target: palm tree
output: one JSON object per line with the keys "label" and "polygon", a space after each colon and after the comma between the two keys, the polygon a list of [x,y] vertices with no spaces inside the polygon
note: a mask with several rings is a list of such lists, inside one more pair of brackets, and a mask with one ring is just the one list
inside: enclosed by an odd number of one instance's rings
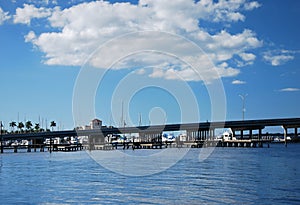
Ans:
{"label": "palm tree", "polygon": [[55,121],[51,121],[50,126],[52,129],[53,132],[53,127],[56,127],[56,125]]}
{"label": "palm tree", "polygon": [[14,131],[14,127],[18,125],[15,123],[17,122],[13,121],[9,123],[10,128],[11,126],[12,131]]}
{"label": "palm tree", "polygon": [[19,131],[22,132],[24,131],[22,130],[25,126],[23,122],[19,122],[17,128],[18,126]]}
{"label": "palm tree", "polygon": [[32,127],[33,126],[31,121],[27,121],[25,124],[26,129],[29,131],[31,131]]}
{"label": "palm tree", "polygon": [[36,132],[39,132],[40,131],[40,127],[39,123],[35,123],[35,127],[34,128]]}

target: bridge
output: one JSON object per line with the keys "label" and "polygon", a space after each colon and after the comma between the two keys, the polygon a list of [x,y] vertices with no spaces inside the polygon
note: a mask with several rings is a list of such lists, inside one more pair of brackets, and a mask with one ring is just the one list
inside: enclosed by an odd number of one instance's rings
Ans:
{"label": "bridge", "polygon": [[[46,139],[70,137],[87,136],[89,140],[89,145],[93,147],[97,144],[106,144],[105,137],[109,139],[112,135],[121,134],[130,134],[135,133],[139,135],[140,140],[139,144],[155,144],[161,145],[163,132],[186,131],[186,137],[185,141],[196,143],[203,143],[203,141],[213,141],[216,136],[215,131],[217,129],[226,128],[230,128],[233,134],[233,138],[238,138],[238,140],[242,140],[263,141],[262,137],[268,134],[261,131],[266,127],[282,126],[284,133],[285,140],[287,135],[291,135],[298,139],[298,129],[300,126],[300,118],[280,118],[278,119],[262,119],[254,120],[232,121],[209,122],[174,124],[128,127],[108,127],[104,126],[98,129],[82,130],[68,130],[62,131],[40,132],[13,134],[1,134],[1,152],[3,152],[3,141],[12,140],[33,140],[33,141]],[[287,133],[289,129],[294,129],[292,134]]]}

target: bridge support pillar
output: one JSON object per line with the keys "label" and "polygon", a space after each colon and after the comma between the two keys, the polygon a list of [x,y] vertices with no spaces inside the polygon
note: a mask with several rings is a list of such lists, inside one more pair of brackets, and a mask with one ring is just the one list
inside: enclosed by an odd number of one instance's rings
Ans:
{"label": "bridge support pillar", "polygon": [[231,137],[235,138],[236,136],[235,130],[233,128],[232,130],[232,134],[233,136]]}
{"label": "bridge support pillar", "polygon": [[95,141],[94,137],[90,136],[88,136],[88,143],[89,147],[88,145],[89,151],[96,149],[95,148],[94,144],[95,146]]}
{"label": "bridge support pillar", "polygon": [[252,139],[253,138],[252,134],[253,136],[253,132],[251,128],[249,131],[249,138]]}
{"label": "bridge support pillar", "polygon": [[187,130],[187,141],[191,141],[193,139],[192,134],[192,132]]}
{"label": "bridge support pillar", "polygon": [[191,132],[187,130],[187,141],[191,141],[192,139]]}
{"label": "bridge support pillar", "polygon": [[1,146],[0,150],[1,148],[1,153],[3,153],[3,140],[2,133],[2,129],[3,125],[1,120],[0,122],[0,142],[1,140],[0,144],[1,142],[0,148]]}
{"label": "bridge support pillar", "polygon": [[284,130],[284,139],[285,147],[287,147],[287,139],[288,131],[287,127],[283,126],[282,126]]}
{"label": "bridge support pillar", "polygon": [[32,139],[34,140],[31,140],[32,144],[33,144],[34,152],[36,152],[36,146],[37,142],[36,144],[36,139]]}
{"label": "bridge support pillar", "polygon": [[260,142],[262,134],[262,129],[259,129],[258,138]]}
{"label": "bridge support pillar", "polygon": [[1,153],[4,153],[4,149],[2,139],[1,142]]}
{"label": "bridge support pillar", "polygon": [[193,141],[197,139],[201,136],[201,133],[198,131],[190,131],[191,140]]}

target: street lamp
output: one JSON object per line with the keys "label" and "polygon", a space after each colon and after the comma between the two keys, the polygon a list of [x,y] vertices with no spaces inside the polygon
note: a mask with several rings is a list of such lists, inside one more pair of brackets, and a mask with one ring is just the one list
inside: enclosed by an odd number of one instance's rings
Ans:
{"label": "street lamp", "polygon": [[244,95],[239,95],[241,98],[243,103],[242,114],[242,118],[244,122],[245,114],[245,110],[246,112],[245,107],[245,100],[248,94],[242,94]]}

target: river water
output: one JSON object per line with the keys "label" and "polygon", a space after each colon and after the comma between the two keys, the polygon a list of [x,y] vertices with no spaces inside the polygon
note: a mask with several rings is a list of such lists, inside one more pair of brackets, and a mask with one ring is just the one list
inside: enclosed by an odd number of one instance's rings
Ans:
{"label": "river water", "polygon": [[[271,148],[215,148],[211,154],[204,160],[199,160],[199,149],[190,149],[186,155],[173,166],[165,170],[145,176],[126,176],[107,169],[90,157],[89,153],[85,151],[65,153],[34,152],[28,153],[24,152],[14,153],[5,153],[0,155],[0,204],[300,204],[300,144],[289,144],[287,148],[282,144],[271,144]],[[146,155],[153,150],[124,150],[128,154]],[[144,166],[156,167],[155,162]]]}

